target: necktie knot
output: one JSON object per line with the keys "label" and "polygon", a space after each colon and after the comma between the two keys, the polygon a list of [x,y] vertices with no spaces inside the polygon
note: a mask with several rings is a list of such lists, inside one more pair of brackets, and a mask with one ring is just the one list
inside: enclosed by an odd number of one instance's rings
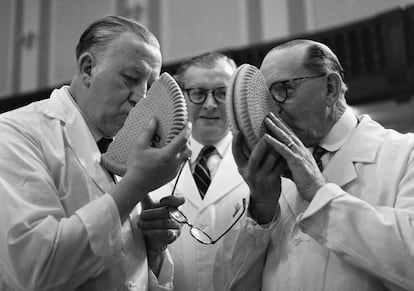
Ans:
{"label": "necktie knot", "polygon": [[101,138],[97,143],[98,148],[101,153],[102,154],[106,152],[108,148],[110,143],[114,140],[113,139],[103,138]]}
{"label": "necktie knot", "polygon": [[323,171],[323,167],[322,160],[321,161],[322,156],[328,152],[327,150],[322,147],[318,146],[315,146],[313,150],[313,156],[320,171]]}
{"label": "necktie knot", "polygon": [[208,160],[209,157],[214,153],[215,149],[215,147],[213,146],[204,146],[200,152],[199,156],[199,160],[204,159]]}
{"label": "necktie knot", "polygon": [[207,161],[208,159],[214,152],[216,150],[214,146],[204,146],[199,155],[198,161],[194,169],[194,179],[199,190],[202,199],[203,199],[211,182],[211,178],[210,171],[207,165]]}

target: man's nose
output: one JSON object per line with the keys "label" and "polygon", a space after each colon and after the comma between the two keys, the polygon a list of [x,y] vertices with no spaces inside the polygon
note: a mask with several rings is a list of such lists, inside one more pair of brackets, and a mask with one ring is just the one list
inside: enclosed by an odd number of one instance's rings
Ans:
{"label": "man's nose", "polygon": [[204,107],[207,108],[213,108],[217,107],[217,103],[213,95],[213,91],[209,91],[207,94],[206,99],[204,103]]}
{"label": "man's nose", "polygon": [[142,85],[137,86],[131,90],[131,93],[130,100],[136,103],[138,103],[141,99],[146,97],[147,89],[146,85],[142,84]]}

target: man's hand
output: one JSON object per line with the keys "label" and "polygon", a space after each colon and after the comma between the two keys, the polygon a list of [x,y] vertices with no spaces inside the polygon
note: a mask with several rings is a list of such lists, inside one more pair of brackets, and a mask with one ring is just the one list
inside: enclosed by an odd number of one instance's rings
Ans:
{"label": "man's hand", "polygon": [[179,235],[181,228],[181,224],[177,222],[169,216],[168,207],[178,207],[184,203],[184,198],[176,195],[172,196],[171,195],[163,198],[158,202],[153,202],[149,196],[146,196],[141,203],[142,207],[142,212],[138,221],[138,225],[142,230],[146,238],[147,249],[152,250],[162,249],[162,247],[174,242]]}
{"label": "man's hand", "polygon": [[164,251],[168,245],[176,240],[180,234],[181,230],[181,224],[170,218],[168,211],[168,207],[178,207],[184,203],[184,198],[179,196],[168,196],[163,198],[157,203],[153,202],[149,196],[146,196],[141,203],[142,207],[142,212],[138,221],[138,225],[142,230],[145,237],[149,266],[157,277],[159,274],[164,257]]}
{"label": "man's hand", "polygon": [[250,215],[260,224],[268,223],[273,218],[275,213],[278,208],[278,204],[281,188],[281,175],[285,167],[284,163],[278,154],[271,149],[262,138],[258,142],[249,156],[243,137],[240,134],[234,137],[232,147],[234,156],[239,172],[249,186],[251,194],[249,208]]}
{"label": "man's hand", "polygon": [[299,193],[304,200],[311,201],[318,190],[325,184],[325,180],[316,163],[312,155],[299,139],[281,120],[272,113],[265,119],[265,125],[269,132],[270,133],[265,135],[264,140],[285,159],[291,172]]}
{"label": "man's hand", "polygon": [[157,122],[153,120],[139,138],[137,142],[128,157],[127,164],[127,171],[123,179],[132,179],[137,188],[141,193],[148,193],[164,185],[175,177],[182,163],[186,161],[191,156],[191,151],[188,144],[188,140],[191,133],[191,123],[187,123],[183,130],[169,144],[162,148],[157,148],[151,147],[151,141],[157,128]]}
{"label": "man's hand", "polygon": [[128,156],[126,173],[119,183],[114,186],[110,192],[117,206],[122,222],[127,218],[131,210],[135,207],[137,203],[143,200],[148,193],[164,185],[175,177],[180,167],[191,155],[191,151],[188,144],[188,140],[191,133],[191,123],[187,123],[183,130],[167,145],[162,148],[157,148],[151,147],[151,141],[157,129],[157,122],[153,120],[148,125],[146,129],[139,137],[131,152]]}

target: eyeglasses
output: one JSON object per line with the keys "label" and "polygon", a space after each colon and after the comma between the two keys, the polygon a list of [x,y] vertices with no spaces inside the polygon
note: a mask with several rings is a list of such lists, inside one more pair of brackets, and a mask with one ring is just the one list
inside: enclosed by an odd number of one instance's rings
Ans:
{"label": "eyeglasses", "polygon": [[278,81],[272,84],[269,88],[269,90],[275,101],[279,103],[284,103],[288,97],[288,83],[301,80],[309,79],[318,78],[322,77],[326,75],[326,73],[325,73],[315,76],[306,76],[282,81]]}
{"label": "eyeglasses", "polygon": [[[190,228],[190,232],[191,236],[199,242],[203,244],[208,245],[214,244],[227,234],[233,227],[241,218],[246,210],[246,200],[244,197],[242,201],[243,207],[242,211],[239,210],[240,214],[238,216],[231,225],[227,228],[225,232],[215,239],[214,239],[202,229],[190,223],[188,219],[184,213],[175,207],[168,207],[168,212],[170,217],[179,223],[188,225]],[[174,185],[171,195],[174,195],[177,183],[185,164],[185,162],[181,167]]]}
{"label": "eyeglasses", "polygon": [[220,87],[211,89],[197,88],[188,88],[183,90],[188,96],[190,101],[195,104],[203,104],[205,101],[209,93],[212,92],[213,97],[217,103],[221,103],[225,102],[226,93],[227,87]]}

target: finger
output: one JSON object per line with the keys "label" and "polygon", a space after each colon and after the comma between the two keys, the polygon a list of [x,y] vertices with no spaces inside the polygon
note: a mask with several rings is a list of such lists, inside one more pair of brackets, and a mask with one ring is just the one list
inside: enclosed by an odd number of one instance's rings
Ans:
{"label": "finger", "polygon": [[168,219],[170,218],[169,213],[167,207],[159,207],[157,208],[146,209],[141,213],[140,218],[141,220],[146,221],[162,219]]}
{"label": "finger", "polygon": [[265,174],[270,173],[275,166],[276,164],[277,159],[275,155],[270,152],[269,153],[270,146],[266,144],[269,149],[268,150],[268,154],[266,155],[264,160],[261,166],[261,173]]}
{"label": "finger", "polygon": [[281,129],[297,144],[301,144],[301,142],[299,138],[296,135],[283,121],[283,120],[278,117],[273,113],[272,112],[269,114],[270,118],[276,126],[277,127]]}
{"label": "finger", "polygon": [[191,130],[192,126],[191,122],[187,122],[187,123],[178,135],[174,137],[170,143],[164,147],[165,149],[175,156],[176,154],[181,152],[187,145],[188,140],[191,133]]}
{"label": "finger", "polygon": [[281,142],[285,144],[289,144],[292,140],[287,133],[284,132],[282,128],[276,125],[277,122],[275,121],[270,117],[266,117],[264,122],[266,127],[266,128],[272,136]]}
{"label": "finger", "polygon": [[184,148],[176,156],[177,160],[181,163],[183,163],[190,159],[192,152],[190,148],[187,143]]}
{"label": "finger", "polygon": [[248,166],[250,170],[254,172],[257,171],[262,163],[262,161],[265,156],[267,150],[267,146],[265,141],[261,138],[254,148],[251,154],[251,156],[248,162]]}
{"label": "finger", "polygon": [[180,224],[172,219],[159,219],[157,220],[152,220],[148,221],[142,220],[138,220],[138,225],[143,231],[146,230],[169,230],[167,229],[175,230],[180,228],[181,226]]}
{"label": "finger", "polygon": [[243,168],[247,166],[248,161],[248,157],[245,156],[245,152],[244,154],[242,149],[243,145],[243,138],[241,134],[240,133],[238,134],[233,136],[232,146],[232,150],[235,161],[239,168]]}
{"label": "finger", "polygon": [[148,124],[147,124],[145,128],[138,138],[137,143],[139,145],[145,148],[149,146],[152,142],[153,137],[156,132],[158,126],[158,122],[155,118],[151,118]]}
{"label": "finger", "polygon": [[290,159],[294,156],[294,153],[282,142],[273,137],[268,134],[265,134],[263,139],[265,139],[263,140],[284,158],[284,159],[288,161]]}
{"label": "finger", "polygon": [[145,195],[143,199],[141,201],[141,206],[143,210],[157,207],[159,204],[154,201],[149,195]]}
{"label": "finger", "polygon": [[171,195],[164,197],[160,200],[160,205],[163,206],[176,207],[180,206],[185,203],[185,198],[182,196],[178,194],[177,195],[171,196]]}
{"label": "finger", "polygon": [[180,230],[178,229],[161,229],[163,230],[157,229],[153,229],[155,230],[143,230],[144,235],[149,238],[151,238],[151,242],[159,245],[166,244],[164,243],[169,244],[175,241],[180,234]]}

